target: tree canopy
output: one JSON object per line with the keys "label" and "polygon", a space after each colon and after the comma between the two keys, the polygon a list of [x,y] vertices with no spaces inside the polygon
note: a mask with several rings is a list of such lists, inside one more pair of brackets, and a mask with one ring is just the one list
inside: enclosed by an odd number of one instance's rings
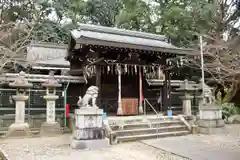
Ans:
{"label": "tree canopy", "polygon": [[[240,19],[240,0],[171,0],[54,0],[50,1],[46,0],[0,0],[0,44],[12,50],[10,43],[19,42],[23,32],[25,36],[31,33],[27,40],[26,44],[33,40],[58,43],[67,43],[70,29],[77,28],[78,23],[88,23],[101,25],[105,26],[122,28],[153,33],[160,34],[168,36],[172,43],[180,47],[190,47],[195,49],[199,54],[199,35],[204,35],[204,54],[208,57],[205,62],[205,69],[212,75],[215,80],[220,81],[239,80],[240,71],[239,64],[240,55],[239,51],[240,41],[239,31]],[[190,59],[191,63],[187,64],[189,66],[199,66],[199,60],[194,60]],[[8,34],[9,28],[13,29],[10,35]],[[19,28],[19,24],[26,26]]]}

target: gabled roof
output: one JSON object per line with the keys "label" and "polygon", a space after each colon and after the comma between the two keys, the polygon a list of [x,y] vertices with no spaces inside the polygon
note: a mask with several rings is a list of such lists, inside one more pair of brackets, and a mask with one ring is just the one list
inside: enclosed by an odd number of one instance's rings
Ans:
{"label": "gabled roof", "polygon": [[171,44],[166,41],[167,39],[165,36],[148,33],[133,31],[122,29],[106,27],[94,25],[84,24],[79,24],[79,29],[75,30],[74,29],[71,33],[72,38],[79,44],[85,44],[100,45],[114,47],[120,47],[134,49],[135,49],[164,52],[179,54],[191,54],[193,50],[179,48]]}

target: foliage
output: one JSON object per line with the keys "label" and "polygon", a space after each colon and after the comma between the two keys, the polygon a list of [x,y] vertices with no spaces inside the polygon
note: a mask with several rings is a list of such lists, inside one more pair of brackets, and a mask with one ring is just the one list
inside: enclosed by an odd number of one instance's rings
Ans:
{"label": "foliage", "polygon": [[19,65],[24,66],[28,66],[30,62],[26,62],[26,52],[27,48],[32,41],[39,41],[63,43],[66,39],[68,32],[61,27],[60,25],[45,18],[47,16],[50,14],[49,8],[45,8],[41,5],[43,1],[31,0],[33,1],[20,0],[6,1],[2,0],[3,3],[0,3],[0,36],[0,73],[7,72],[12,69],[17,69]]}
{"label": "foliage", "polygon": [[238,107],[233,104],[235,103],[226,103],[222,104],[222,113],[225,118],[226,116],[226,120],[229,120],[227,119],[231,116],[239,113],[239,108]]}
{"label": "foliage", "polygon": [[[50,1],[46,0],[0,0],[0,39],[2,45],[15,52],[16,47],[10,48],[9,39],[13,40],[11,44],[16,42],[30,33],[31,34],[23,44],[28,44],[31,40],[59,43],[67,43],[69,31],[77,27],[79,23],[89,23],[112,27],[116,27],[148,32],[165,35],[170,37],[172,43],[180,47],[190,47],[196,49],[196,53],[199,53],[198,38],[201,33],[204,37],[205,71],[211,74],[211,79],[225,85],[227,81],[235,91],[229,92],[230,98],[239,90],[239,75],[240,71],[239,64],[240,56],[239,49],[240,40],[238,23],[240,19],[240,0],[234,0],[164,0],[78,0],[54,0]],[[184,64],[188,67],[200,67],[200,60],[189,57],[185,58],[189,60]],[[23,30],[15,27],[21,22],[25,26]],[[9,36],[5,34],[14,28]]]}
{"label": "foliage", "polygon": [[88,17],[87,20],[88,21],[93,24],[98,24],[104,26],[112,27],[115,26],[115,19],[120,10],[121,6],[120,0],[88,0],[86,3],[85,16]]}
{"label": "foliage", "polygon": [[141,31],[150,32],[154,31],[151,28],[152,26],[150,5],[149,5],[145,2],[141,0],[122,0],[123,6],[123,7],[119,13],[116,17],[116,24],[118,27],[132,30],[136,30]]}
{"label": "foliage", "polygon": [[43,20],[39,22],[35,25],[34,32],[35,36],[34,40],[37,41],[41,41],[55,43],[67,43],[68,41],[69,33],[70,33],[68,29],[55,22],[48,20]]}

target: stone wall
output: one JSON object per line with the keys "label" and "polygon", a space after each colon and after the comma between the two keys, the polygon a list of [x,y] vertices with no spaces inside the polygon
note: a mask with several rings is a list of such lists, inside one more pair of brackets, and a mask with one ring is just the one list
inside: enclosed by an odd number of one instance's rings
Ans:
{"label": "stone wall", "polygon": [[[30,128],[40,128],[42,123],[46,121],[46,115],[44,114],[39,114],[37,115],[25,115],[25,122],[27,122],[29,124]],[[13,123],[14,123],[15,115],[13,114],[9,114],[7,115],[1,115],[0,118],[0,126],[1,130],[5,130],[5,129],[7,130],[9,126]],[[63,114],[61,115],[56,115],[56,120],[60,125],[61,126],[63,127],[64,123],[64,116]]]}

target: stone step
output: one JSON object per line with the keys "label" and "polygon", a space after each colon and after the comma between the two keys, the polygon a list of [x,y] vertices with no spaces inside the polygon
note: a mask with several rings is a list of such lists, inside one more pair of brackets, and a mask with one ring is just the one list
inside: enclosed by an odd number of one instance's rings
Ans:
{"label": "stone step", "polygon": [[122,126],[120,125],[113,125],[109,126],[111,127],[113,131],[121,129],[121,130],[125,129],[124,130],[136,129],[145,128],[157,128],[166,126],[175,125],[182,125],[182,122],[178,120],[169,120],[167,121],[151,122],[150,123],[146,122],[137,123],[127,124],[123,124]]}
{"label": "stone step", "polygon": [[179,120],[169,120],[171,121],[166,121],[152,122],[150,123],[152,128],[156,127],[154,128],[156,128],[168,126],[177,125],[183,125],[183,122]]}
{"label": "stone step", "polygon": [[148,121],[153,122],[166,121],[180,121],[179,117],[173,116],[171,117],[167,116],[163,116],[161,117],[156,117],[148,118]]}
{"label": "stone step", "polygon": [[129,124],[140,123],[144,120],[149,121],[160,121],[175,120],[179,120],[179,117],[177,116],[165,116],[159,115],[161,116],[154,115],[152,116],[137,116],[121,117],[108,117],[108,120],[110,125],[119,124]]}
{"label": "stone step", "polygon": [[117,136],[130,136],[135,135],[152,134],[161,133],[165,132],[182,131],[186,131],[188,128],[186,126],[182,125],[172,125],[174,126],[170,126],[155,128],[143,128],[139,129],[125,130],[118,130],[113,132],[116,133]]}
{"label": "stone step", "polygon": [[159,138],[174,136],[181,136],[185,135],[190,134],[190,131],[176,131],[174,132],[168,132],[160,133],[156,134],[158,133],[150,134],[137,135],[125,136],[121,136],[117,137],[117,141],[120,142],[128,142],[142,140],[148,139]]}

